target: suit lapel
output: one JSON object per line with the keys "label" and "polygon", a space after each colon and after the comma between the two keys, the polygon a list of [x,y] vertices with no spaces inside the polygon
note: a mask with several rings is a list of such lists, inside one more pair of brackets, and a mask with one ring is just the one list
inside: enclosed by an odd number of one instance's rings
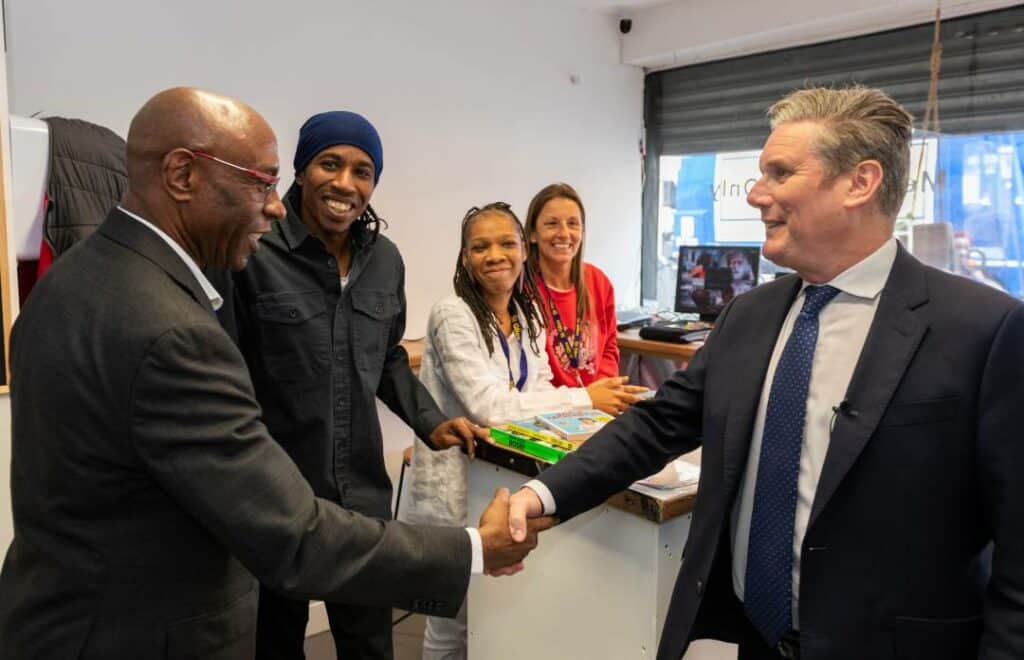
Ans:
{"label": "suit lapel", "polygon": [[210,313],[214,313],[210,300],[191,271],[178,254],[158,235],[149,228],[121,211],[115,207],[108,215],[98,231],[111,240],[135,252],[160,268]]}
{"label": "suit lapel", "polygon": [[730,379],[730,391],[723,394],[731,400],[726,422],[723,445],[723,476],[726,492],[731,492],[737,483],[747,459],[754,423],[764,381],[772,353],[782,325],[801,286],[801,280],[794,275],[776,283],[763,285],[763,290],[755,289],[758,299],[750,301],[757,306],[748,311],[751,318],[742,321],[746,326],[736,330],[742,340],[733,342],[728,356],[729,368],[737,377]]}
{"label": "suit lapel", "polygon": [[857,416],[841,415],[837,418],[816,492],[809,523],[813,525],[869,441],[928,329],[927,325],[913,311],[928,300],[925,268],[900,246],[892,270],[882,293],[876,313],[849,385],[845,399]]}

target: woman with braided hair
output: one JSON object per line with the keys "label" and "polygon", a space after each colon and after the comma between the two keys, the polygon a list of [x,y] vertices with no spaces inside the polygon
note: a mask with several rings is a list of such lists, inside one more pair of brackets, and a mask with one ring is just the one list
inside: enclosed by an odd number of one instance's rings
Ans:
{"label": "woman with braided hair", "polygon": [[[543,317],[534,303],[537,297],[535,280],[526,262],[526,244],[522,224],[507,204],[497,202],[469,209],[462,222],[460,251],[456,260],[454,280],[455,295],[437,302],[430,312],[420,378],[446,415],[463,415],[479,425],[489,425],[532,417],[538,413],[575,408],[592,408],[596,402],[606,400],[623,384],[619,377],[597,381],[587,388],[554,387],[551,383],[552,374],[547,359]],[[427,524],[458,525],[466,521],[466,459],[458,450],[433,452],[418,440],[413,451],[408,520]],[[456,620],[428,617],[423,656],[425,660],[465,658],[465,608]]]}

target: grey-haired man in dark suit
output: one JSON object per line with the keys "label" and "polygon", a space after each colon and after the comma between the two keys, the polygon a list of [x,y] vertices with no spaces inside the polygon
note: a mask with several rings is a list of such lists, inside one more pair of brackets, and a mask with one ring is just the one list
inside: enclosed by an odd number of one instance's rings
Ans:
{"label": "grey-haired man in dark suit", "polygon": [[[513,525],[541,512],[570,518],[683,453],[703,445],[701,480],[689,535],[658,652],[659,660],[678,660],[693,639],[712,638],[739,643],[740,660],[792,658],[807,660],[1010,660],[1024,653],[1024,304],[995,289],[922,265],[893,239],[893,229],[907,186],[912,118],[901,106],[879,90],[858,88],[798,90],[771,107],[772,132],[760,157],[761,176],[747,196],[766,226],[765,256],[797,272],[736,297],[720,316],[706,344],[689,365],[666,382],[654,400],[638,404],[513,497]],[[990,579],[986,579],[984,548],[994,542]]]}

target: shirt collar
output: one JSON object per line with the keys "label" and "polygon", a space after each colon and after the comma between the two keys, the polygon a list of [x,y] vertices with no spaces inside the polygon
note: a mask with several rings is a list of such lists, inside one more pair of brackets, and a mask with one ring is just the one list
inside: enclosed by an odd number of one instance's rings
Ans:
{"label": "shirt collar", "polygon": [[172,238],[152,223],[118,205],[117,208],[122,212],[153,231],[170,246],[173,251],[179,256],[199,283],[204,293],[208,298],[212,307],[216,312],[223,304],[223,298],[202,272],[196,263],[186,251]]}
{"label": "shirt collar", "polygon": [[[897,252],[897,242],[895,238],[891,238],[870,255],[841,273],[827,283],[845,293],[859,298],[874,299],[883,289],[893,265]],[[804,282],[804,287],[808,286],[808,282]]]}
{"label": "shirt collar", "polygon": [[286,218],[280,222],[281,230],[289,249],[293,251],[299,247],[306,239],[312,237],[307,227],[302,221],[298,210],[299,198],[299,187],[294,183],[282,200],[286,210]]}

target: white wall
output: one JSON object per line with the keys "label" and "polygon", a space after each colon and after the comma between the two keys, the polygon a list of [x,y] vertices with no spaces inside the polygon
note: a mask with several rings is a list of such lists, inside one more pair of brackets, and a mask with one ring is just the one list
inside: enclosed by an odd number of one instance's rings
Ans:
{"label": "white wall", "polygon": [[[469,206],[495,200],[509,201],[522,216],[533,193],[546,184],[561,179],[576,185],[589,208],[588,258],[605,268],[625,302],[637,301],[639,287],[640,221],[640,159],[637,147],[642,117],[642,70],[620,64],[620,39],[615,18],[536,0],[515,3],[475,0],[436,2],[309,0],[291,4],[268,0],[240,3],[211,0],[6,0],[10,112],[26,116],[38,112],[88,119],[124,135],[133,113],[154,92],[173,85],[194,85],[243,98],[264,114],[278,134],[282,170],[288,177],[299,125],[311,114],[328,109],[352,109],[366,114],[382,133],[386,166],[372,203],[391,222],[386,234],[397,242],[408,264],[408,337],[422,337],[430,304],[450,291],[461,217]],[[0,402],[0,549],[10,537],[8,471],[10,446],[7,401]],[[382,407],[388,463],[396,482],[401,450],[411,442],[411,432]]]}
{"label": "white wall", "polygon": [[[12,113],[28,115],[37,111],[79,117],[105,125],[123,135],[135,110],[155,91],[177,84],[197,85],[243,98],[264,114],[277,132],[283,172],[289,177],[298,128],[311,113],[344,107],[364,113],[378,126],[384,140],[385,166],[373,206],[390,221],[389,236],[398,243],[408,263],[409,336],[421,336],[431,303],[450,289],[459,221],[468,206],[501,198],[523,213],[531,195],[546,183],[563,178],[579,188],[593,219],[587,247],[593,260],[605,267],[626,298],[636,298],[640,233],[640,159],[637,145],[642,119],[642,71],[620,64],[617,21],[601,14],[535,2],[357,2],[341,0],[309,0],[291,5],[272,0],[246,2],[125,0],[8,0],[9,63]],[[570,74],[579,75],[580,85],[570,83]]]}
{"label": "white wall", "polygon": [[[653,69],[669,68],[826,41],[929,22],[934,19],[936,0],[781,0],[760,3],[754,0],[718,0],[714,3],[695,0],[673,0],[665,4],[632,12],[633,28],[623,41],[623,62]],[[1019,4],[1013,0],[942,0],[943,19]]]}

